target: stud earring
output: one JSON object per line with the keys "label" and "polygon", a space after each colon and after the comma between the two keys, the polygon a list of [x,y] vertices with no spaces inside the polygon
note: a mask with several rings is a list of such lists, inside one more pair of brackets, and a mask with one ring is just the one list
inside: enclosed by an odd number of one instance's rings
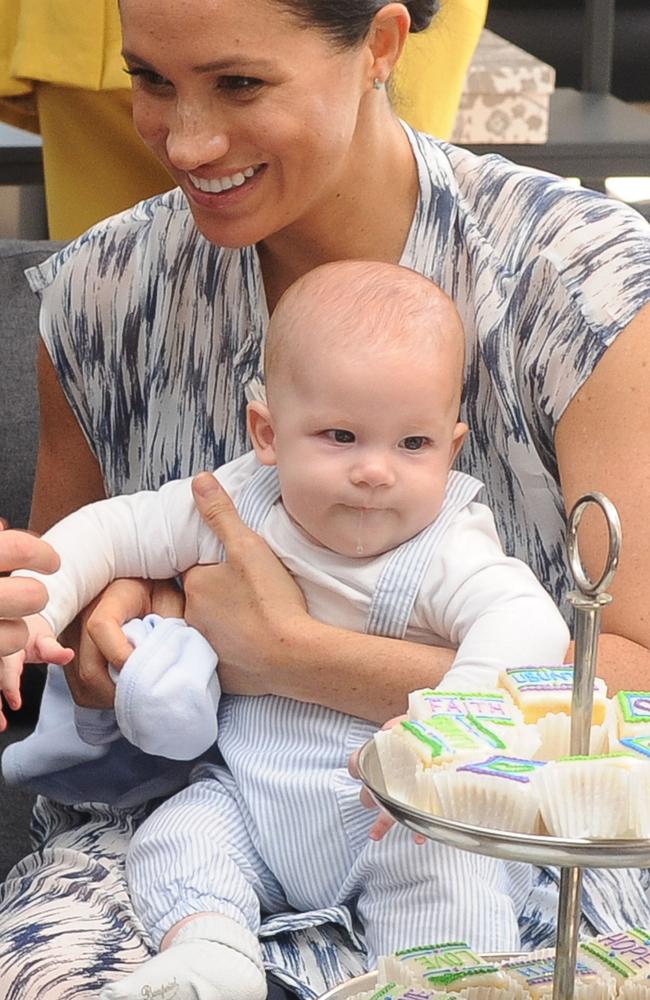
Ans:
{"label": "stud earring", "polygon": [[373,82],[373,86],[375,90],[380,91],[383,87],[383,83],[379,78],[375,78]]}

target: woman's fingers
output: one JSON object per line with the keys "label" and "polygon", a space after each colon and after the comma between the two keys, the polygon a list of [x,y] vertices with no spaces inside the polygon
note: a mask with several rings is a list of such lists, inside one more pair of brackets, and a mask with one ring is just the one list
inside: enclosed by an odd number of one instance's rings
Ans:
{"label": "woman's fingers", "polygon": [[0,581],[0,614],[3,619],[12,619],[19,618],[41,611],[47,602],[48,596],[46,588],[40,581],[27,577],[2,577]]}
{"label": "woman's fingers", "polygon": [[203,519],[222,543],[227,553],[232,545],[245,534],[249,534],[249,529],[243,524],[235,507],[226,491],[222,488],[213,475],[207,472],[202,472],[195,477],[192,482],[192,490],[196,506]]}
{"label": "woman's fingers", "polygon": [[[1,577],[0,582],[0,656],[12,654],[23,648],[28,636],[26,627],[20,619],[41,610],[47,602],[47,590],[40,581],[19,577]],[[59,557],[48,544],[26,532],[6,529],[3,522],[0,526],[0,573],[7,573],[17,569],[29,569],[45,573],[55,572],[59,565]]]}
{"label": "woman's fingers", "polygon": [[17,569],[27,569],[45,573],[55,572],[59,567],[59,557],[49,544],[27,532],[13,529],[2,529],[0,536],[0,572],[10,572]]}

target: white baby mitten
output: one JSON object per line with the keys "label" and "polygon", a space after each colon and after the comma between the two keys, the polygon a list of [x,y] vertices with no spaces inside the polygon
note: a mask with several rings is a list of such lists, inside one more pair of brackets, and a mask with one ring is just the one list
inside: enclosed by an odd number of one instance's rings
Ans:
{"label": "white baby mitten", "polygon": [[217,738],[217,712],[221,693],[216,671],[217,655],[201,634],[180,619],[165,619],[150,613],[142,619],[135,619],[123,625],[123,631],[135,648],[122,669],[110,675],[116,683],[115,714],[119,730],[128,741],[148,754],[161,756],[174,760],[193,760],[211,747]]}
{"label": "white baby mitten", "polygon": [[266,976],[263,969],[261,949],[257,938],[249,930],[228,917],[214,914],[196,917],[183,926],[174,936],[169,947],[148,961],[139,969],[120,982],[105,987],[100,995],[100,1000],[184,1000],[264,1000],[267,996]]}

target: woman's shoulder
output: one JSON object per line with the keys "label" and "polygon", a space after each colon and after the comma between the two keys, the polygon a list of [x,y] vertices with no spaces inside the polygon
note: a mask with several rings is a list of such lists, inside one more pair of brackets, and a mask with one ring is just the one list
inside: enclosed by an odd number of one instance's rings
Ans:
{"label": "woman's shoulder", "polygon": [[626,244],[650,248],[650,228],[645,220],[631,208],[559,176],[514,163],[496,152],[479,156],[464,148],[419,135],[418,149],[429,169],[439,177],[441,173],[441,159],[445,162],[447,182],[453,195],[457,228],[469,245],[479,242],[485,252],[492,252],[508,268],[516,271],[529,260],[543,254],[562,266],[562,262],[585,258],[602,263],[602,254],[611,255],[624,252]]}

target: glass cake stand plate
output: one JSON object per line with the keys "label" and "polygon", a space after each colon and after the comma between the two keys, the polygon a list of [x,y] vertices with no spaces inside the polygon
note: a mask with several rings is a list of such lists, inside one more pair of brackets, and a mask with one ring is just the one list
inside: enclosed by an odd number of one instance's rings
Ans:
{"label": "glass cake stand plate", "polygon": [[590,867],[617,868],[647,867],[650,863],[650,840],[620,839],[616,840],[594,839],[564,839],[481,828],[449,820],[423,812],[401,802],[388,794],[375,744],[372,739],[364,744],[359,753],[358,766],[360,777],[375,799],[394,819],[411,830],[426,837],[459,849],[501,859],[539,865],[554,865],[573,868]]}
{"label": "glass cake stand plate", "polygon": [[[334,988],[321,996],[318,1000],[345,1000],[358,994],[375,988],[378,974],[375,970],[362,976],[350,980]],[[482,957],[489,961],[495,961],[500,962],[509,960],[515,958],[521,957],[523,953],[499,952],[501,953],[485,954]]]}

